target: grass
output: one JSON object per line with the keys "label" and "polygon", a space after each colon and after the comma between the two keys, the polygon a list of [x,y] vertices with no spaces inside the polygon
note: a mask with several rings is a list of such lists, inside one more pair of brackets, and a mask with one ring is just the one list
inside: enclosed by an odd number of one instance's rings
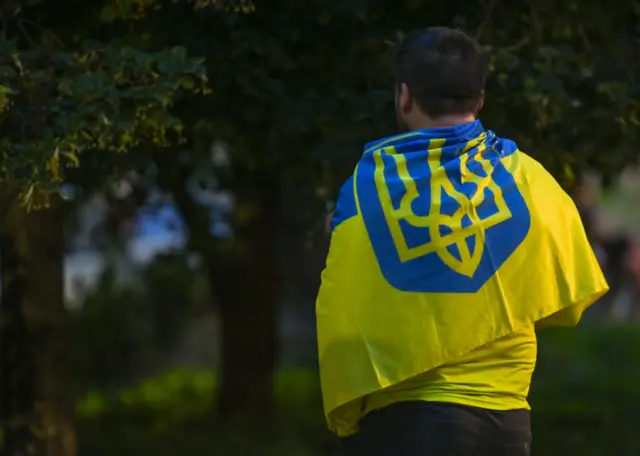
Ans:
{"label": "grass", "polygon": [[237,427],[217,420],[212,410],[218,382],[214,372],[195,369],[181,369],[168,372],[161,376],[143,381],[136,387],[108,397],[99,393],[89,393],[78,402],[79,430],[82,455],[101,456],[143,455],[164,456],[234,455],[243,456],[327,456],[333,454],[333,439],[325,429],[321,408],[317,373],[309,370],[293,369],[277,373],[275,377],[275,393],[278,411],[272,422],[250,429]]}
{"label": "grass", "polygon": [[[208,412],[214,402],[218,383],[217,375],[210,370],[186,368],[170,370],[160,376],[141,381],[136,387],[124,390],[117,395],[108,396],[99,392],[89,392],[78,401],[77,412],[81,418],[97,417],[114,408],[144,408],[156,411],[164,411],[171,410],[179,416],[186,416]],[[320,390],[317,372],[307,369],[290,369],[275,373],[275,397],[279,408],[287,409],[313,403],[316,405],[320,395]]]}
{"label": "grass", "polygon": [[[317,371],[302,369],[287,369],[275,375],[275,393],[278,411],[272,422],[250,429],[217,420],[211,406],[215,403],[218,381],[214,373],[206,370],[180,369],[141,382],[135,387],[110,396],[96,392],[86,394],[77,404],[81,456],[319,456],[335,455],[335,442],[326,430],[322,414]],[[640,407],[640,331],[634,326],[600,327],[581,325],[576,329],[545,330],[539,336],[540,356],[530,400],[534,411],[535,452],[549,456],[579,454],[586,456],[602,456],[610,454],[636,456],[640,453],[640,441],[636,436],[637,411]]]}

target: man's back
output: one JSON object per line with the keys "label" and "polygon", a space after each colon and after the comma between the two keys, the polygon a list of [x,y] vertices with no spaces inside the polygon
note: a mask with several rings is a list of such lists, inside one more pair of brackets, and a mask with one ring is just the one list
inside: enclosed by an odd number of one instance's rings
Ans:
{"label": "man's back", "polygon": [[[410,451],[419,444],[408,430],[413,426],[420,430],[420,437],[433,446],[434,439],[442,449],[432,448],[433,454],[445,456],[455,451],[465,454],[493,456],[518,456],[527,454],[531,441],[528,396],[532,375],[535,367],[537,351],[536,337],[533,325],[529,325],[498,340],[476,349],[452,362],[398,384],[365,397],[363,401],[358,433],[342,442],[347,454],[392,455],[414,454]],[[405,440],[395,438],[391,441],[385,441],[384,437],[391,429],[383,429],[391,423],[400,427]],[[441,426],[448,422],[457,422],[457,425]],[[376,442],[367,448],[371,440]]]}
{"label": "man's back", "polygon": [[536,361],[537,349],[535,330],[533,325],[529,325],[498,340],[476,349],[454,361],[398,384],[370,395],[364,399],[364,415],[397,402],[419,401],[452,403],[494,410],[510,410],[529,409],[527,398]]}
{"label": "man's back", "polygon": [[412,34],[399,46],[396,56],[396,112],[403,133],[369,143],[350,178],[341,190],[334,216],[332,240],[316,305],[321,382],[328,427],[344,439],[346,456],[420,456],[433,453],[442,456],[527,456],[531,439],[527,395],[536,358],[535,328],[546,325],[575,326],[586,308],[606,292],[607,286],[572,200],[542,166],[517,148],[516,143],[485,129],[475,115],[483,105],[486,64],[474,42],[459,31],[437,28]]}

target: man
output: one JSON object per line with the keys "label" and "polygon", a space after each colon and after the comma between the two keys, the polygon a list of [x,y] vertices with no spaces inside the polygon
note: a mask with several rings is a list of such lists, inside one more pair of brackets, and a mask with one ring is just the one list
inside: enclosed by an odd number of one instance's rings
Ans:
{"label": "man", "polygon": [[342,438],[343,455],[392,456],[524,456],[530,453],[531,431],[527,397],[536,359],[535,327],[545,325],[576,325],[583,311],[608,289],[588,241],[574,204],[542,166],[517,148],[515,143],[484,129],[476,117],[483,104],[487,65],[475,42],[458,30],[431,28],[410,34],[398,47],[395,58],[396,108],[401,134],[369,143],[354,172],[341,191],[333,219],[332,241],[316,306],[322,390],[328,426]]}

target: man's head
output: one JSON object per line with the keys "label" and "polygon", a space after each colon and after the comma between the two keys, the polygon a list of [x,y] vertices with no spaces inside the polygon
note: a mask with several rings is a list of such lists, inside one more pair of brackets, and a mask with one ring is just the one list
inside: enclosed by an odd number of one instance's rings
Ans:
{"label": "man's head", "polygon": [[404,131],[425,128],[432,126],[444,126],[448,123],[460,123],[465,119],[473,119],[482,107],[484,99],[484,91],[488,70],[488,64],[477,43],[461,31],[442,27],[433,27],[409,34],[398,44],[395,51],[394,68],[396,88],[396,108],[400,129]]}

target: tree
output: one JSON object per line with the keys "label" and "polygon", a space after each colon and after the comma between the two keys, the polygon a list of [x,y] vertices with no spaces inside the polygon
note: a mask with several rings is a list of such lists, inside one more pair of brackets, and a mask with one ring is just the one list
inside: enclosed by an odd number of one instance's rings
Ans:
{"label": "tree", "polygon": [[[63,300],[62,264],[64,247],[62,224],[63,207],[57,192],[68,176],[67,169],[84,165],[83,173],[97,171],[90,179],[100,182],[121,162],[121,154],[148,144],[165,147],[180,140],[183,124],[170,113],[174,101],[182,91],[202,92],[206,80],[202,60],[189,58],[185,49],[180,47],[144,52],[127,45],[119,30],[102,27],[96,33],[102,41],[88,39],[88,33],[99,21],[100,8],[85,2],[49,2],[29,0],[24,2],[3,2],[0,11],[2,26],[0,37],[0,246],[2,257],[1,355],[2,397],[0,408],[4,433],[4,452],[11,455],[38,454],[73,456],[77,453],[73,425],[73,396],[68,325]],[[67,11],[74,11],[87,20],[79,23]]]}
{"label": "tree", "polygon": [[594,1],[557,3],[545,0],[538,0],[516,5],[490,1],[493,12],[485,16],[482,36],[493,57],[494,75],[489,94],[493,96],[493,104],[490,98],[486,117],[500,128],[511,130],[523,149],[529,151],[552,171],[565,185],[570,185],[584,168],[597,169],[608,182],[637,157],[636,143],[640,124],[637,98],[639,87],[633,82],[639,71],[638,58],[639,48],[635,44],[640,11],[632,2],[622,2],[604,12],[602,4]]}

